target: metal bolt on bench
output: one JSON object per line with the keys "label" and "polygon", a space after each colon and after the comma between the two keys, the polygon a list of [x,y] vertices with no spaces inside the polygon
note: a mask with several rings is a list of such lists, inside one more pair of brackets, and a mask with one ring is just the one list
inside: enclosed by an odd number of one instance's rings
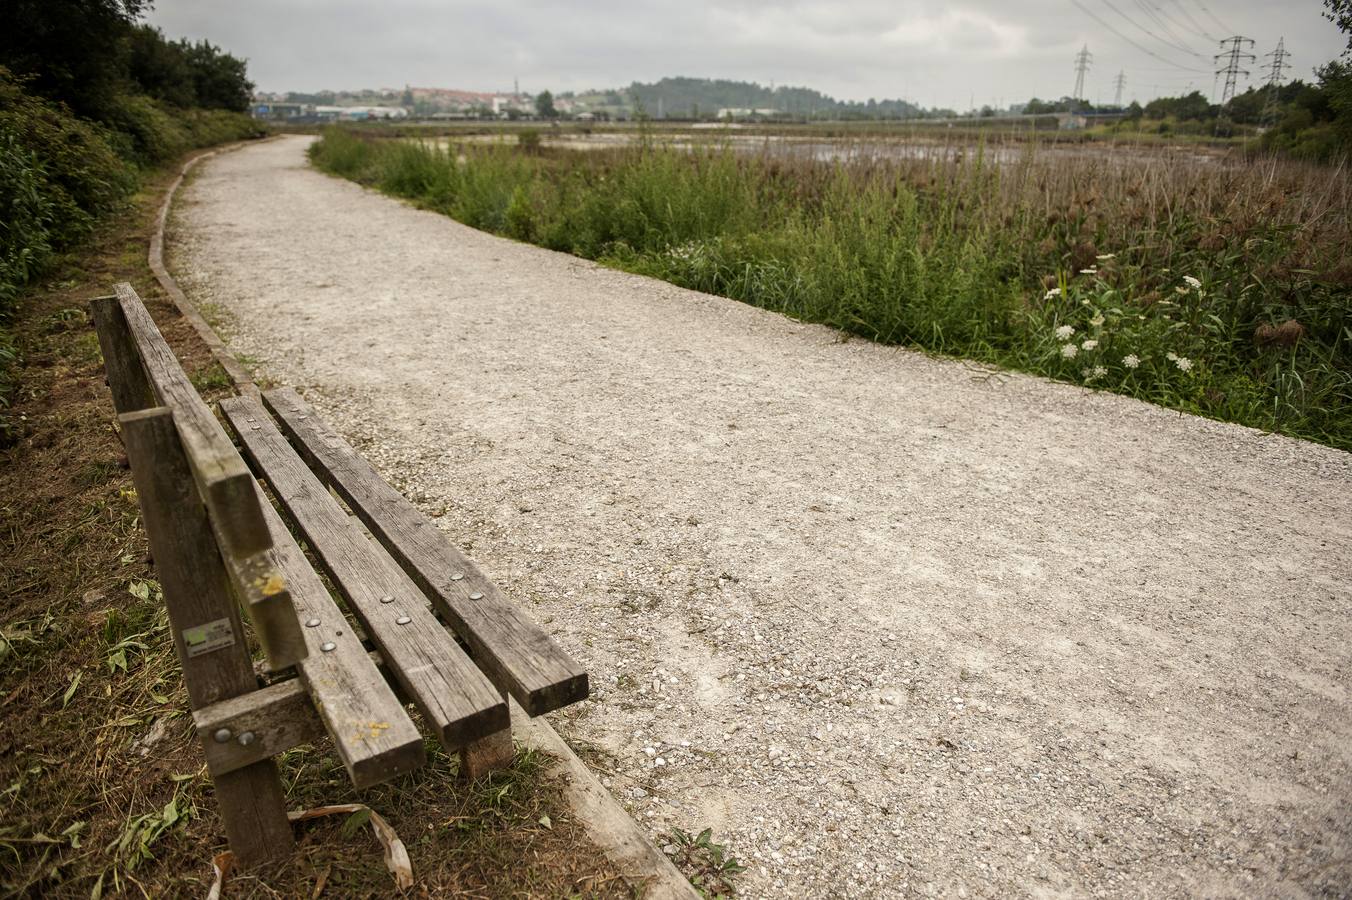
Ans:
{"label": "metal bolt on bench", "polygon": [[[94,320],[197,728],[231,847],[245,866],[288,855],[294,845],[273,756],[328,734],[354,785],[364,789],[422,766],[426,750],[401,698],[413,703],[445,748],[460,752],[462,772],[470,778],[510,763],[513,757],[507,694],[533,717],[587,697],[588,675],[542,629],[498,591],[438,530],[288,388],[263,394],[267,410],[251,399],[232,396],[219,404],[251,463],[253,471],[190,382],[132,287],[119,283],[116,295],[92,301]],[[347,628],[346,617],[262,490],[263,480],[379,653],[371,653]],[[294,668],[297,677],[261,686],[253,668],[240,609],[244,609],[273,674]],[[361,525],[330,495],[330,488],[347,504]]]}

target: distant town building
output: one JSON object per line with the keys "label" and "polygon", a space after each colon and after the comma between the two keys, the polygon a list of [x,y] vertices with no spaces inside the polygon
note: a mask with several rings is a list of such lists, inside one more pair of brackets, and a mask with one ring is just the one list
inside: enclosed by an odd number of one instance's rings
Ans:
{"label": "distant town building", "polygon": [[768,108],[720,108],[716,117],[721,120],[726,119],[773,118],[783,115],[781,110]]}
{"label": "distant town building", "polygon": [[255,100],[251,108],[253,118],[277,121],[293,120],[308,121],[356,121],[372,119],[401,119],[408,117],[408,112],[404,107],[390,106],[348,106],[305,104],[286,101],[266,100]]}

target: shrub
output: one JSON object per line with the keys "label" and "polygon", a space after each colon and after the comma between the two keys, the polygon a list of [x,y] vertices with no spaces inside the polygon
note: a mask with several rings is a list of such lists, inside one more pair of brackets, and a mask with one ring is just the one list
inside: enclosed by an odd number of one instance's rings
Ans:
{"label": "shrub", "polygon": [[[46,179],[40,163],[34,153],[20,143],[17,136],[0,125],[0,316],[10,308],[19,287],[25,284],[51,251],[51,231],[54,221],[54,205],[45,190]],[[8,361],[0,350],[0,369]]]}
{"label": "shrub", "polygon": [[98,126],[75,117],[64,107],[28,95],[17,80],[0,67],[0,134],[7,134],[41,164],[35,169],[41,180],[41,190],[51,205],[50,243],[54,248],[68,245],[86,234],[96,217],[119,207],[135,183],[132,174],[113,149],[106,132]]}

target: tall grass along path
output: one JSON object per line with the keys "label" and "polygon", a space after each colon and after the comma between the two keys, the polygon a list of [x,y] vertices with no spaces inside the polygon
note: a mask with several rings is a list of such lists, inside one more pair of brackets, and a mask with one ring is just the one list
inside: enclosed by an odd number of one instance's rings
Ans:
{"label": "tall grass along path", "polygon": [[896,159],[854,151],[844,163],[767,153],[739,153],[719,143],[672,148],[645,138],[633,146],[597,151],[552,150],[533,141],[514,146],[387,140],[331,128],[309,151],[315,165],[485,230],[742,301],[874,340],[985,362],[1124,394],[1201,415],[1352,449],[1352,232],[1352,183],[1344,169],[1269,159],[1210,160],[1161,152],[1054,152],[1031,143],[1003,149],[996,165],[983,145],[946,146]]}

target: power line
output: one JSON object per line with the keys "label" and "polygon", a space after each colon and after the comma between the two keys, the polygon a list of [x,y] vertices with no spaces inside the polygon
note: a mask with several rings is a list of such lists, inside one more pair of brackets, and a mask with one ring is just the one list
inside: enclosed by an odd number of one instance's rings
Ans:
{"label": "power line", "polygon": [[1155,59],[1180,70],[1199,73],[1205,70],[1180,64],[1173,60],[1168,59],[1143,46],[1133,39],[1124,34],[1108,22],[1091,10],[1078,0],[1070,1],[1083,12],[1088,15],[1110,32],[1128,43],[1137,49]]}
{"label": "power line", "polygon": [[1087,49],[1087,44],[1075,55],[1076,80],[1072,98],[1077,100],[1084,99],[1083,94],[1085,75],[1092,63],[1092,55]]}
{"label": "power line", "polygon": [[[1209,42],[1214,43],[1219,40],[1204,29],[1201,25],[1183,4],[1182,0],[1175,0],[1178,12],[1184,17],[1195,32]],[[1158,7],[1161,14],[1166,14],[1163,6]]]}
{"label": "power line", "polygon": [[[1185,45],[1183,39],[1173,32],[1168,23],[1144,0],[1133,0],[1136,4],[1156,25],[1169,39],[1162,38],[1118,10],[1119,14],[1128,19],[1132,24],[1164,45],[1200,59],[1204,57]],[[1104,0],[1105,4],[1117,10],[1109,0]]]}
{"label": "power line", "polygon": [[1222,33],[1229,32],[1233,33],[1233,30],[1223,23],[1211,11],[1202,0],[1194,0],[1203,11],[1209,17],[1222,29]]}

